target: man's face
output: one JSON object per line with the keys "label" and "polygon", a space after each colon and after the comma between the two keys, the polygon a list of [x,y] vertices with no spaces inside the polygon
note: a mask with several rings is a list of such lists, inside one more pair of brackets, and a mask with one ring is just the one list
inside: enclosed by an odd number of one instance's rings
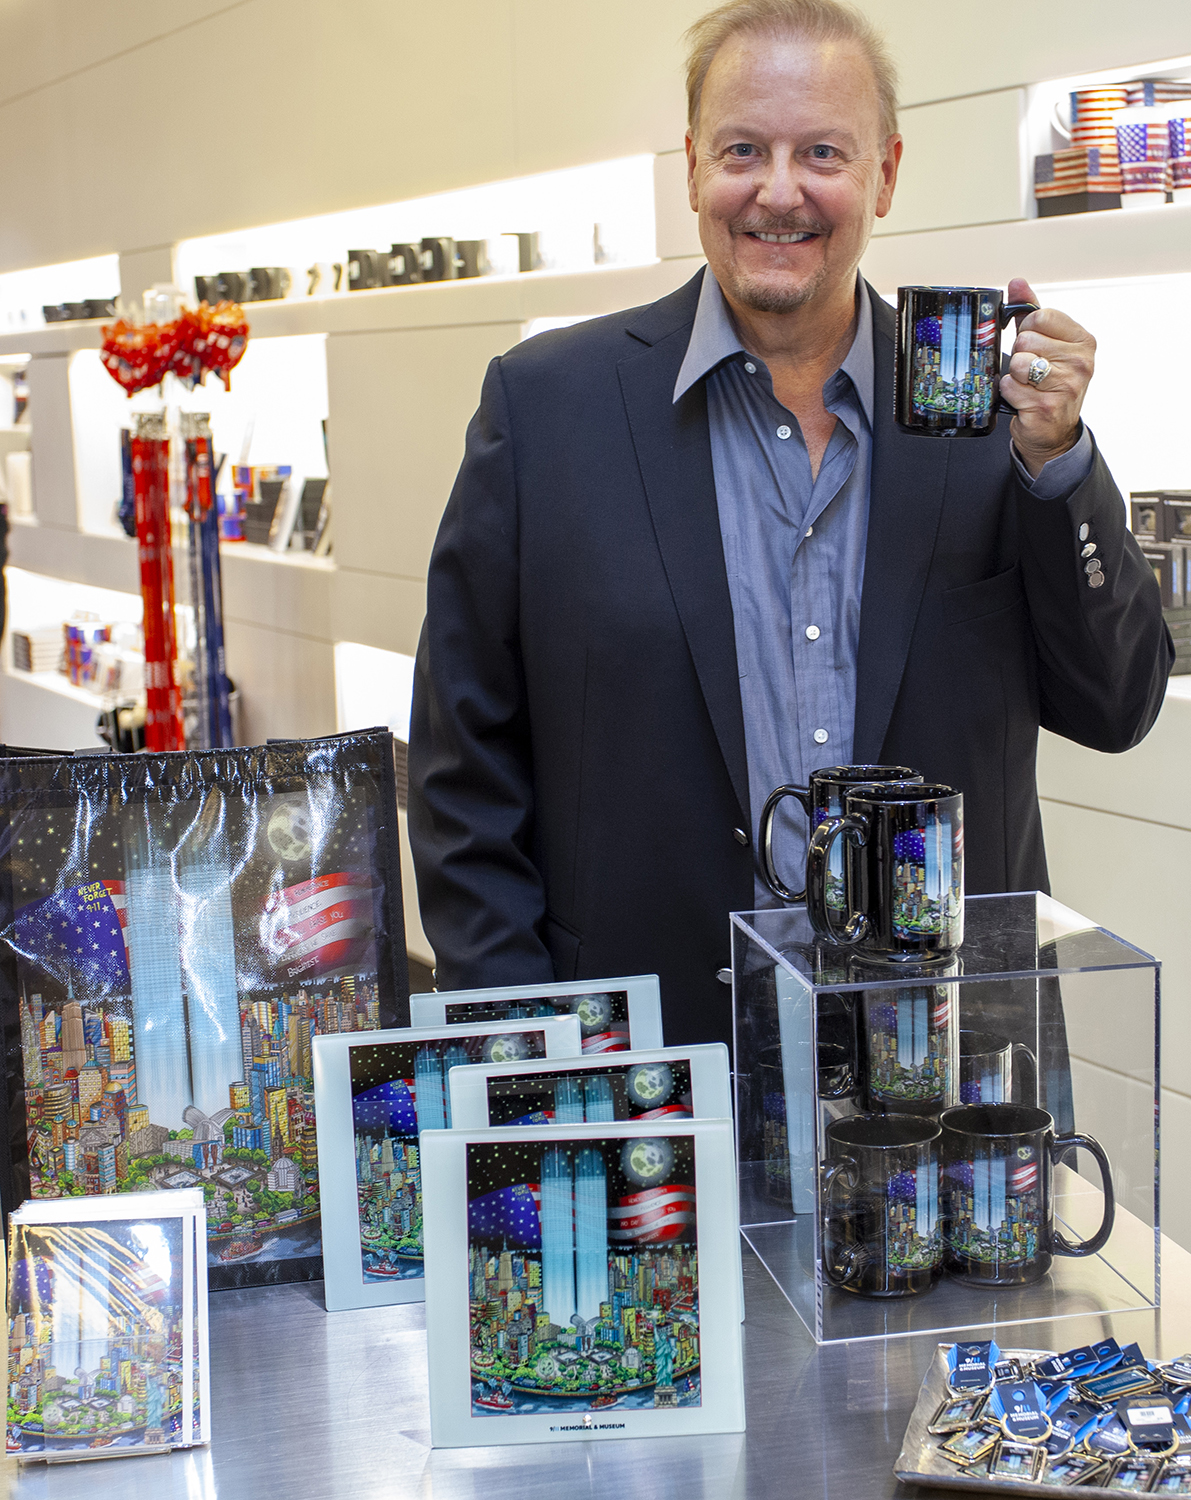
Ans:
{"label": "man's face", "polygon": [[901,137],[880,138],[878,98],[870,65],[854,43],[741,36],[732,38],[717,51],[704,83],[696,138],[687,138],[690,203],[698,213],[701,242],[714,276],[730,299],[761,312],[785,313],[850,288],[874,220],[889,211],[901,150]]}

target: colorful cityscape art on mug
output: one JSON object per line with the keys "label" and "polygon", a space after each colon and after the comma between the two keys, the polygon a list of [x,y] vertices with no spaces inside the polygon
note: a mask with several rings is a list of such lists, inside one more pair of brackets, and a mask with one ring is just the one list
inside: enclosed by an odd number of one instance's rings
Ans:
{"label": "colorful cityscape art on mug", "polygon": [[466,1148],[471,1401],[472,1417],[694,1407],[701,1405],[700,1328],[694,1137],[670,1134],[626,1139],[532,1139],[523,1144],[469,1142]]}
{"label": "colorful cityscape art on mug", "polygon": [[995,305],[990,301],[981,302],[975,328],[968,308],[946,308],[940,316],[923,316],[916,321],[914,333],[912,402],[915,412],[924,415],[945,414],[982,423],[991,415],[994,387],[994,364],[998,347],[998,328]]}
{"label": "colorful cityscape art on mug", "polygon": [[482,1062],[506,1062],[545,1057],[547,1048],[542,1028],[481,1034],[356,1045],[349,1049],[362,1274],[365,1283],[423,1277],[422,1205],[419,1137],[422,1131],[452,1127],[448,1074],[451,1067]]}
{"label": "colorful cityscape art on mug", "polygon": [[217,1284],[252,1279],[252,1267],[288,1261],[287,1275],[318,1275],[319,1203],[311,1044],[316,1033],[371,1030],[396,1018],[389,939],[387,859],[379,849],[374,790],[299,786],[276,795],[232,794],[228,786],[160,803],[99,797],[30,803],[10,811],[6,836],[14,915],[2,935],[19,1024],[29,1195],[35,1198],[198,1186],[206,1199],[210,1265]]}
{"label": "colorful cityscape art on mug", "polygon": [[[186,1219],[149,1216],[144,1219],[47,1224],[13,1223],[8,1309],[9,1340],[7,1449],[15,1455],[65,1456],[76,1450],[87,1455],[188,1445],[198,1427],[197,1410],[187,1423],[184,1412],[184,1300],[182,1240]],[[194,1381],[192,1403],[198,1403],[199,1381]]]}

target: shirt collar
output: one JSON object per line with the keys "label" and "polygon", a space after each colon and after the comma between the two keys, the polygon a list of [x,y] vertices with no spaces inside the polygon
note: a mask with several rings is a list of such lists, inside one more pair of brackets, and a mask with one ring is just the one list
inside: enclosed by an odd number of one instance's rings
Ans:
{"label": "shirt collar", "polygon": [[[677,378],[673,398],[675,403],[693,386],[726,360],[745,351],[731,317],[726,300],[711,270],[706,268],[689,344]],[[858,275],[859,311],[856,332],[848,352],[839,369],[851,379],[870,427],[873,419],[874,354],[871,302],[862,279]]]}

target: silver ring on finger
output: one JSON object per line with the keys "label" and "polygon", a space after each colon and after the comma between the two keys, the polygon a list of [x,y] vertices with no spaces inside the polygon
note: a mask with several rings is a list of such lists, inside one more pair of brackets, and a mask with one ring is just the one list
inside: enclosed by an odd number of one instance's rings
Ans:
{"label": "silver ring on finger", "polygon": [[1028,383],[1035,387],[1039,386],[1051,369],[1050,361],[1043,357],[1036,357],[1031,362],[1027,376]]}

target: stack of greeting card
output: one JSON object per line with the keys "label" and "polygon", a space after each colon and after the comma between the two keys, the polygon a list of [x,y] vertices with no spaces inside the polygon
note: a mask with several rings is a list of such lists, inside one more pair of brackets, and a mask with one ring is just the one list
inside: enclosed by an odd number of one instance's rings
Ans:
{"label": "stack of greeting card", "polygon": [[208,1442],[210,1434],[205,1213],[202,1191],[187,1189],[150,1194],[118,1194],[27,1202],[10,1215],[10,1263],[8,1283],[8,1451],[23,1460],[62,1461],[161,1452]]}

